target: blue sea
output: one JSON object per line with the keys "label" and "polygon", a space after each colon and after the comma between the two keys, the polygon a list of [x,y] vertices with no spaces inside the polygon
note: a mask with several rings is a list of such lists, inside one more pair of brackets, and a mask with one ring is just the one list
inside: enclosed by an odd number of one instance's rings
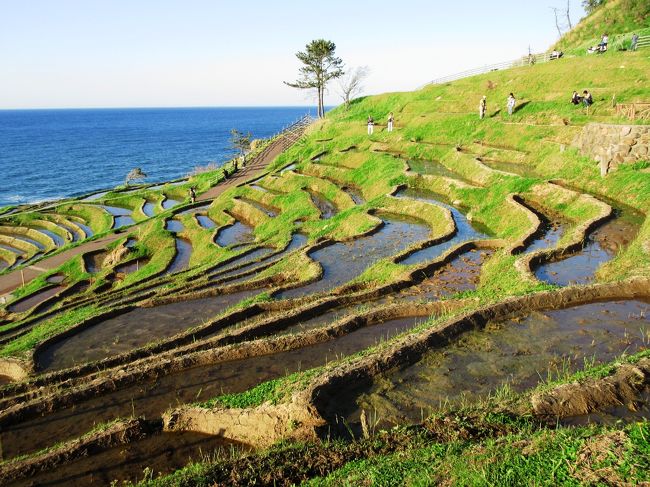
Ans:
{"label": "blue sea", "polygon": [[160,182],[186,176],[193,168],[215,162],[219,165],[228,160],[234,153],[229,146],[230,130],[234,128],[244,132],[251,132],[253,138],[267,138],[307,113],[315,114],[315,109],[307,107],[265,107],[261,108],[185,108],[14,110],[0,110],[0,165],[2,181],[0,188],[0,206],[30,203],[78,195],[123,184],[126,175],[133,167],[140,167],[149,176],[144,182]]}

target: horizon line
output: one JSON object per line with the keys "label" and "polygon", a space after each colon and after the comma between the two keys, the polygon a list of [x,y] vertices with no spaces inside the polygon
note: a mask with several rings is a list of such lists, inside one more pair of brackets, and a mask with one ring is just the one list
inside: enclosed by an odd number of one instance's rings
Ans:
{"label": "horizon line", "polygon": [[[17,111],[60,110],[115,110],[138,109],[200,109],[223,108],[241,109],[242,108],[316,108],[316,105],[215,105],[173,106],[99,106],[77,107],[26,107],[4,108],[0,107],[0,111]],[[339,105],[324,105],[329,108]]]}

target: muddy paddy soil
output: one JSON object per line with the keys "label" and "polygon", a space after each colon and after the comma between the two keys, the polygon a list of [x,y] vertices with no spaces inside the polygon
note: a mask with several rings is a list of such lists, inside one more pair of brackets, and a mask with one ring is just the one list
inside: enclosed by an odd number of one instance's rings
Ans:
{"label": "muddy paddy soil", "polygon": [[459,174],[453,171],[438,161],[415,159],[407,159],[407,163],[409,170],[418,174],[445,177],[458,180],[466,183],[473,184],[473,183]]}
{"label": "muddy paddy soil", "polygon": [[57,370],[88,362],[102,359],[114,355],[132,350],[151,342],[166,338],[208,321],[242,300],[253,296],[259,292],[253,290],[157,306],[150,308],[139,308],[99,323],[57,343],[47,347],[39,353],[36,360],[42,370]]}
{"label": "muddy paddy soil", "polygon": [[279,213],[278,209],[264,204],[256,200],[244,197],[238,197],[238,199],[254,207],[271,218],[276,217]]}
{"label": "muddy paddy soil", "polygon": [[442,350],[432,351],[416,364],[377,377],[369,389],[361,393],[352,393],[344,414],[350,422],[358,422],[362,409],[376,417],[384,426],[418,422],[443,405],[460,405],[464,402],[474,402],[491,394],[506,384],[515,391],[522,391],[535,386],[540,382],[579,370],[587,364],[611,361],[622,353],[631,354],[650,347],[650,302],[634,300],[596,303],[560,310],[534,312],[524,317],[489,323],[485,329],[466,333],[454,343]]}
{"label": "muddy paddy soil", "polygon": [[73,485],[82,486],[90,485],[107,486],[117,482],[142,480],[148,472],[155,478],[159,473],[168,474],[190,463],[207,459],[230,458],[234,453],[248,451],[247,447],[216,436],[190,432],[162,432],[138,441],[115,447],[94,455],[83,458],[49,470],[26,479],[10,482],[8,486],[69,486]]}
{"label": "muddy paddy soil", "polygon": [[365,199],[362,194],[361,191],[355,188],[351,187],[342,187],[341,189],[350,196],[353,201],[356,205],[362,205],[365,203]]}
{"label": "muddy paddy soil", "polygon": [[631,422],[646,421],[650,420],[650,388],[646,388],[637,399],[636,404],[631,408],[626,405],[621,405],[601,408],[597,413],[566,417],[559,420],[561,425],[566,426],[582,426],[590,424],[612,425],[622,420],[626,422]]}
{"label": "muddy paddy soil", "polygon": [[243,392],[263,382],[295,372],[324,365],[331,361],[360,351],[407,330],[426,319],[422,317],[409,317],[391,320],[362,328],[332,340],[290,351],[198,367],[174,374],[165,375],[155,380],[147,381],[84,401],[79,401],[69,408],[57,411],[48,415],[3,428],[0,434],[4,457],[8,458],[34,451],[55,443],[80,436],[96,425],[120,417],[143,416],[149,419],[157,419],[166,409],[182,404],[205,400],[226,393]]}
{"label": "muddy paddy soil", "polygon": [[318,193],[314,191],[307,190],[314,204],[321,214],[320,219],[330,219],[338,213],[336,206],[323,196]]}
{"label": "muddy paddy soil", "polygon": [[[587,284],[592,282],[598,267],[614,258],[620,249],[628,245],[636,236],[640,227],[639,223],[620,217],[609,221],[598,228],[589,236],[582,250],[561,260],[544,264],[538,267],[534,271],[535,276],[540,280],[548,283],[563,286],[574,284]],[[551,245],[559,239],[563,231],[561,225],[555,229],[551,229],[547,236]],[[545,242],[539,242],[540,248],[544,248]]]}
{"label": "muddy paddy soil", "polygon": [[430,229],[419,221],[381,214],[377,215],[384,221],[384,225],[377,231],[369,235],[347,242],[340,242],[315,251],[309,254],[312,259],[320,263],[323,269],[323,275],[321,279],[301,287],[280,292],[275,298],[281,299],[298,297],[313,293],[329,290],[348,282],[361,274],[365,269],[378,260],[398,253],[416,242],[427,239]]}

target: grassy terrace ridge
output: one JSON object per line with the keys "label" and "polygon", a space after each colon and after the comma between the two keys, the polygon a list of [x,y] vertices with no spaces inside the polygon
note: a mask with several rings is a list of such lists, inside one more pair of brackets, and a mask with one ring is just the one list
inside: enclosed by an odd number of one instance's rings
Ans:
{"label": "grassy terrace ridge", "polygon": [[[391,307],[373,303],[371,293],[392,293],[390,286],[410,286],[429,263],[402,264],[397,254],[374,261],[335,292],[303,297],[296,301],[272,299],[275,289],[316,281],[324,272],[310,250],[373,236],[383,229],[382,216],[393,215],[425,225],[429,241],[446,241],[455,235],[450,211],[442,206],[396,194],[401,187],[424,190],[459,210],[488,236],[484,240],[462,243],[475,250],[490,249],[475,289],[454,293],[440,300],[435,312],[405,331],[350,355],[335,357],[326,364],[259,383],[245,391],[198,399],[186,407],[246,415],[261,407],[290,407],[294,398],[326,377],[374,358],[417,333],[434,332],[454,318],[513,298],[543,296],[542,291],[561,293],[560,287],[536,279],[519,266],[526,246],[541,234],[543,219],[564,224],[564,232],[549,250],[559,253],[585,239],[584,230],[608,218],[612,206],[639,227],[637,233],[595,274],[596,283],[617,285],[632,278],[650,278],[650,160],[626,164],[601,179],[598,164],[570,146],[587,123],[632,123],[618,116],[611,102],[650,101],[650,88],[644,80],[650,68],[649,51],[619,52],[613,49],[604,55],[567,57],[549,63],[494,72],[406,93],[391,93],[354,100],[348,110],[340,106],[312,125],[298,142],[276,158],[255,185],[233,185],[205,206],[192,210],[214,222],[214,228],[204,228],[187,206],[165,211],[160,205],[165,196],[187,203],[187,187],[193,183],[202,194],[223,178],[223,172],[201,174],[185,183],[153,191],[143,187],[131,193],[110,192],[93,202],[71,201],[57,206],[56,216],[84,220],[97,235],[110,231],[112,217],[97,204],[128,208],[138,226],[127,228],[102,251],[110,258],[98,272],[90,273],[82,255],[32,281],[15,296],[30,296],[48,285],[47,277],[65,275],[65,285],[88,282],[88,289],[59,301],[41,315],[38,309],[15,314],[0,307],[0,357],[31,365],[38,347],[98,314],[122,310],[124,305],[149,306],[155,301],[219,295],[233,277],[234,288],[249,285],[260,293],[224,308],[219,320],[248,311],[252,314],[219,330],[218,340],[183,335],[186,356],[165,356],[170,362],[223,352],[239,359],[268,337],[274,340],[265,353],[286,351],[281,344],[316,336],[318,330],[269,337],[269,332],[237,332],[310,305],[340,298],[358,306],[347,319],[353,320]],[[650,480],[650,428],[647,422],[573,428],[543,422],[531,409],[531,398],[563,384],[606,378],[624,364],[636,364],[650,356],[647,348],[631,356],[623,355],[613,362],[590,364],[579,372],[547,376],[533,389],[516,395],[506,384],[479,403],[443,408],[420,425],[364,434],[358,441],[280,444],[254,455],[196,463],[165,478],[144,480],[143,485],[291,484],[325,485],[394,484],[527,485],[634,484]],[[561,41],[564,50],[581,49],[617,8],[629,8],[631,15],[647,15],[630,0],[612,0]],[[110,378],[113,370],[98,366],[90,372],[70,373],[71,386],[61,379],[43,390],[25,384],[26,397],[35,401],[82,382]],[[164,272],[176,257],[176,241],[179,236],[193,245],[188,269],[171,274]],[[261,267],[242,280],[236,272],[214,287],[209,277],[219,277],[222,262],[240,266],[245,275],[255,264]],[[217,244],[218,236],[238,222],[250,227],[245,240]],[[596,104],[588,111],[568,103],[572,89],[592,91]],[[22,225],[38,220],[57,222],[45,212],[15,216],[15,223]],[[277,257],[238,261],[239,254],[267,248]],[[116,267],[136,260],[144,263],[134,272],[117,276]],[[512,117],[504,113],[505,99],[513,91],[519,102]],[[479,121],[477,105],[484,93],[488,101],[487,118]],[[175,235],[165,227],[169,218],[179,220],[184,228]],[[283,253],[297,233],[304,237],[305,245]],[[370,114],[378,122],[371,137],[366,134],[365,120]],[[395,113],[395,132],[387,133],[384,124],[389,112]],[[120,379],[130,375],[131,362],[117,363]],[[147,201],[157,207],[151,219],[141,211]],[[139,348],[142,368],[156,361]],[[413,242],[398,255],[415,253],[422,242]],[[325,219],[317,201],[332,207],[332,215]],[[154,337],[161,350],[172,341],[165,337]],[[356,203],[346,190],[352,189],[364,200]],[[611,34],[629,35],[629,24]],[[289,420],[286,431],[300,426]]]}

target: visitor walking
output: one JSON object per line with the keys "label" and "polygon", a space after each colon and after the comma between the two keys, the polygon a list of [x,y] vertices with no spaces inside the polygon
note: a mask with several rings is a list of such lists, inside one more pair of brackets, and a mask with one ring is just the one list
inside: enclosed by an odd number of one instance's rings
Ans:
{"label": "visitor walking", "polygon": [[582,101],[585,107],[590,107],[593,103],[593,98],[591,94],[588,90],[584,90],[583,92]]}
{"label": "visitor walking", "polygon": [[393,131],[393,127],[394,119],[393,112],[390,112],[388,118],[387,128],[387,132],[391,132]]}
{"label": "visitor walking", "polygon": [[510,93],[507,100],[507,105],[508,115],[512,115],[514,108],[516,104],[516,100],[513,93]]}
{"label": "visitor walking", "polygon": [[479,111],[480,119],[483,119],[485,115],[486,111],[486,104],[487,104],[486,100],[486,96],[484,95],[481,100],[479,106]]}
{"label": "visitor walking", "polygon": [[637,50],[637,45],[639,37],[638,34],[634,33],[632,36],[630,50],[635,51]]}
{"label": "visitor walking", "polygon": [[190,187],[189,189],[189,193],[190,201],[192,204],[196,202],[196,195],[194,187]]}
{"label": "visitor walking", "polygon": [[575,105],[579,105],[581,103],[582,99],[577,92],[578,91],[574,91],[571,98],[571,103]]}
{"label": "visitor walking", "polygon": [[374,131],[374,120],[372,116],[368,116],[367,123],[368,131],[368,135],[372,135]]}

